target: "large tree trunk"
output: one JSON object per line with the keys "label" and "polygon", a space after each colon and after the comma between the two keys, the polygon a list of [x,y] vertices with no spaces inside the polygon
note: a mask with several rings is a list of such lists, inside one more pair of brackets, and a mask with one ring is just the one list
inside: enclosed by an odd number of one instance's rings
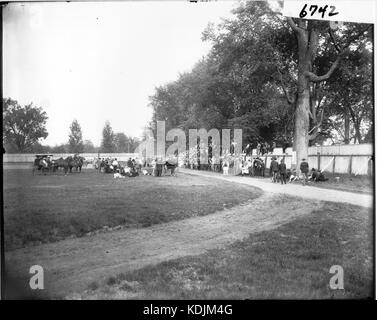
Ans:
{"label": "large tree trunk", "polygon": [[344,142],[345,144],[349,144],[350,142],[350,117],[348,111],[346,110],[344,114]]}
{"label": "large tree trunk", "polygon": [[359,121],[356,120],[354,123],[355,133],[355,142],[360,143],[358,144],[362,143],[361,131],[360,130],[360,125]]}
{"label": "large tree trunk", "polygon": [[300,164],[303,158],[308,159],[309,127],[310,101],[310,83],[308,78],[306,76],[304,72],[311,71],[311,57],[307,54],[308,36],[308,32],[306,31],[298,34],[298,46],[299,52],[298,59],[299,57],[298,66],[298,88],[295,113],[295,139],[296,161],[296,169],[299,174]]}
{"label": "large tree trunk", "polygon": [[[336,68],[347,45],[341,49],[337,45],[336,48],[339,54],[336,59],[332,64],[327,73],[319,76],[312,70],[312,66],[319,44],[319,32],[316,28],[316,23],[312,21],[305,21],[301,19],[297,21],[297,25],[291,17],[287,17],[287,22],[296,34],[298,46],[298,71],[297,94],[295,114],[295,139],[296,161],[296,169],[299,174],[299,167],[300,163],[303,158],[308,159],[309,130],[310,102],[310,82],[319,82],[327,80],[332,74]],[[312,138],[317,133],[313,132]],[[314,130],[319,130],[318,124],[316,129]]]}
{"label": "large tree trunk", "polygon": [[309,129],[309,121],[310,99],[309,82],[304,78],[299,81],[299,86],[301,89],[298,95],[295,114],[295,140],[296,156],[297,172],[299,169],[299,165],[303,158],[308,159],[308,149],[309,137],[308,133]]}

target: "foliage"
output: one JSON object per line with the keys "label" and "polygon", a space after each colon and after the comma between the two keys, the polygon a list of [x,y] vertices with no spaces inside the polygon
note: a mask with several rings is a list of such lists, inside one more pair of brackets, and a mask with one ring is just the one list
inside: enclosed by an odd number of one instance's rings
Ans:
{"label": "foliage", "polygon": [[74,153],[82,153],[84,149],[83,139],[82,134],[81,127],[78,122],[77,120],[74,120],[71,125],[70,127],[69,142],[69,152]]}
{"label": "foliage", "polygon": [[103,136],[101,144],[101,152],[105,152],[109,153],[111,152],[115,152],[115,140],[114,142],[115,137],[114,133],[109,121],[106,121],[105,125],[103,129],[102,136]]}
{"label": "foliage", "polygon": [[[287,142],[292,145],[295,136],[304,135],[307,143],[320,143],[334,136],[335,129],[345,126],[345,121],[340,117],[342,109],[347,109],[354,127],[357,142],[363,142],[363,136],[371,136],[370,130],[357,130],[361,126],[372,128],[372,116],[373,112],[372,99],[372,30],[370,25],[351,23],[346,23],[335,31],[331,29],[328,22],[311,21],[299,19],[286,19],[274,11],[266,1],[246,1],[233,11],[235,17],[215,26],[211,23],[203,33],[203,41],[211,41],[212,47],[210,53],[196,64],[191,71],[180,75],[177,80],[157,88],[155,94],[149,99],[153,110],[153,121],[165,119],[167,128],[179,127],[186,131],[190,128],[243,128],[244,145],[261,140],[270,142],[275,141],[279,147]],[[302,115],[297,107],[303,103],[300,99],[300,86],[307,88],[308,93]],[[304,117],[303,130],[294,131],[299,117]],[[300,63],[307,65],[308,70],[304,72],[299,67]],[[306,50],[306,58],[299,59]],[[352,92],[343,92],[352,88]]]}
{"label": "foliage", "polygon": [[84,148],[83,151],[85,153],[94,153],[98,152],[98,150],[99,148],[94,146],[94,144],[89,140],[84,140],[83,147]]}
{"label": "foliage", "polygon": [[19,105],[17,101],[10,98],[5,98],[3,101],[3,141],[5,145],[9,147],[9,149],[19,152],[28,152],[32,147],[38,143],[40,139],[45,139],[48,135],[46,128],[46,122],[48,118],[46,112],[40,107],[34,107],[32,103],[23,107]]}
{"label": "foliage", "polygon": [[115,151],[121,153],[133,153],[136,148],[138,144],[138,139],[136,138],[130,137],[125,134],[121,132],[115,134],[114,140],[115,146]]}

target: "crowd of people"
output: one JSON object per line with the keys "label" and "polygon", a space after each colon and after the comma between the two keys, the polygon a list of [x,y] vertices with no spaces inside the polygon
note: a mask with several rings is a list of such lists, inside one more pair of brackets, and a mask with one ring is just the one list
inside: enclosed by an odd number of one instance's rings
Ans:
{"label": "crowd of people", "polygon": [[[265,177],[267,169],[272,182],[275,183],[287,184],[295,181],[301,181],[304,185],[310,181],[316,182],[328,180],[322,171],[312,168],[309,173],[309,165],[306,159],[302,159],[299,167],[301,174],[297,174],[296,169],[288,169],[285,161],[286,155],[283,155],[279,161],[276,155],[269,155],[262,158],[259,154],[252,156],[245,153],[238,156],[230,153],[215,160],[211,157],[208,158],[208,163],[200,163],[200,157],[190,162],[190,158],[178,157],[171,159],[154,158],[147,161],[143,159],[133,159],[129,158],[126,162],[119,162],[117,158],[105,158],[99,159],[99,165],[95,167],[101,172],[114,173],[120,176],[136,176],[141,174],[159,177],[168,174],[172,176],[176,175],[176,168],[179,166],[192,169],[219,172],[225,175],[232,174],[241,174],[242,176]],[[269,168],[265,168],[268,157],[271,157]]]}
{"label": "crowd of people", "polygon": [[280,181],[282,185],[283,184],[290,183],[297,180],[301,180],[304,186],[309,181],[317,182],[329,180],[325,176],[323,172],[319,169],[312,168],[309,175],[309,165],[306,159],[304,158],[301,160],[300,167],[301,176],[297,176],[296,169],[290,170],[292,169],[287,169],[285,162],[285,158],[284,157],[280,160],[280,164],[274,156],[271,161],[270,168],[270,175],[273,183],[275,183]]}
{"label": "crowd of people", "polygon": [[134,177],[142,174],[145,175],[149,175],[159,177],[165,175],[169,172],[173,177],[175,174],[177,165],[174,161],[170,159],[166,161],[160,158],[156,158],[148,161],[142,159],[134,158],[135,159],[130,158],[126,161],[120,161],[116,158],[106,157],[108,158],[100,158],[96,161],[95,168],[99,170],[99,172],[109,173],[113,173],[115,178],[119,178],[127,176]]}
{"label": "crowd of people", "polygon": [[99,158],[96,163],[95,168],[99,170],[99,172],[110,173],[117,173],[123,176],[135,176],[139,175],[141,171],[142,164],[141,162],[134,159],[129,158],[127,162],[125,163],[120,162],[117,158],[112,158],[108,157],[106,158]]}
{"label": "crowd of people", "polygon": [[328,180],[322,171],[312,168],[309,173],[309,165],[306,159],[302,159],[300,165],[300,175],[298,175],[296,169],[288,169],[286,163],[284,154],[278,162],[277,156],[272,156],[269,168],[266,168],[266,157],[264,160],[259,156],[249,156],[244,153],[239,157],[230,154],[226,157],[222,157],[218,165],[211,164],[211,157],[208,161],[208,164],[200,164],[200,161],[196,164],[187,164],[184,166],[193,169],[214,171],[221,172],[225,175],[228,175],[230,169],[237,169],[238,163],[240,170],[232,173],[237,174],[238,171],[243,176],[265,177],[266,173],[266,169],[268,169],[270,178],[273,183],[277,183],[286,184],[295,181],[300,181],[305,185],[308,181],[319,182]]}
{"label": "crowd of people", "polygon": [[[255,146],[256,154],[258,157],[270,154],[274,154],[274,151],[277,147],[277,143],[273,140],[272,143],[257,141]],[[280,145],[284,154],[286,153],[286,149],[289,147],[289,143],[285,141],[281,144]],[[252,149],[252,144],[248,144],[245,148],[244,152],[249,155],[251,153]]]}
{"label": "crowd of people", "polygon": [[241,167],[241,175],[257,176],[261,176],[264,177],[265,175],[265,162],[259,156],[255,157],[247,156],[243,156],[241,160],[240,169]]}

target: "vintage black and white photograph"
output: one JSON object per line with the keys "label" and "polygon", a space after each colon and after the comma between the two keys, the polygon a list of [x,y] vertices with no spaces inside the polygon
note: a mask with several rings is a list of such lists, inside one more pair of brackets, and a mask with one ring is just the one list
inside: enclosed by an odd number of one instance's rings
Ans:
{"label": "vintage black and white photograph", "polygon": [[[374,167],[374,23],[376,8],[374,1],[219,1],[133,1],[13,2],[2,5],[3,196],[2,230],[2,300],[275,300],[375,299],[374,261]],[[163,309],[148,303],[142,314],[175,316],[180,311],[171,307]],[[231,304],[199,309],[201,314],[232,314]]]}

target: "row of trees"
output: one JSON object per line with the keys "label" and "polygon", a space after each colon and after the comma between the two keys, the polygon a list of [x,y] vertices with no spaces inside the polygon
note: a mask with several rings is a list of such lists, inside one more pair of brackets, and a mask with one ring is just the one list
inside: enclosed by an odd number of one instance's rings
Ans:
{"label": "row of trees", "polygon": [[116,152],[120,153],[127,152],[134,152],[138,144],[138,139],[133,137],[129,137],[122,132],[114,133],[108,120],[103,129],[101,146],[97,147],[89,140],[84,140],[81,127],[77,120],[73,121],[69,128],[68,142],[66,143],[54,146],[47,146],[40,143],[40,139],[45,139],[48,135],[46,125],[48,117],[45,111],[40,107],[35,107],[32,103],[23,107],[15,100],[7,98],[3,100],[3,145],[6,151],[10,153],[24,152],[37,153],[86,153],[107,152],[105,153]]}
{"label": "row of trees", "polygon": [[130,137],[121,132],[117,133],[114,133],[112,128],[109,122],[107,121],[103,129],[102,134],[101,152],[128,152],[126,153],[134,152],[137,147],[139,143],[139,139],[134,137]]}
{"label": "row of trees", "polygon": [[373,137],[373,106],[372,25],[349,23],[334,28],[329,22],[321,21],[285,18],[278,12],[274,11],[266,1],[246,1],[234,10],[234,18],[217,25],[209,25],[203,33],[203,40],[212,42],[212,49],[209,54],[196,64],[191,72],[181,74],[177,80],[157,88],[155,93],[150,99],[153,110],[153,118],[151,129],[155,120],[166,120],[167,130],[177,126],[186,131],[191,128],[243,128],[243,146],[259,141],[276,142],[278,146],[289,143],[296,149],[298,158],[306,157],[308,145],[331,139],[336,143],[355,143],[370,142]]}

